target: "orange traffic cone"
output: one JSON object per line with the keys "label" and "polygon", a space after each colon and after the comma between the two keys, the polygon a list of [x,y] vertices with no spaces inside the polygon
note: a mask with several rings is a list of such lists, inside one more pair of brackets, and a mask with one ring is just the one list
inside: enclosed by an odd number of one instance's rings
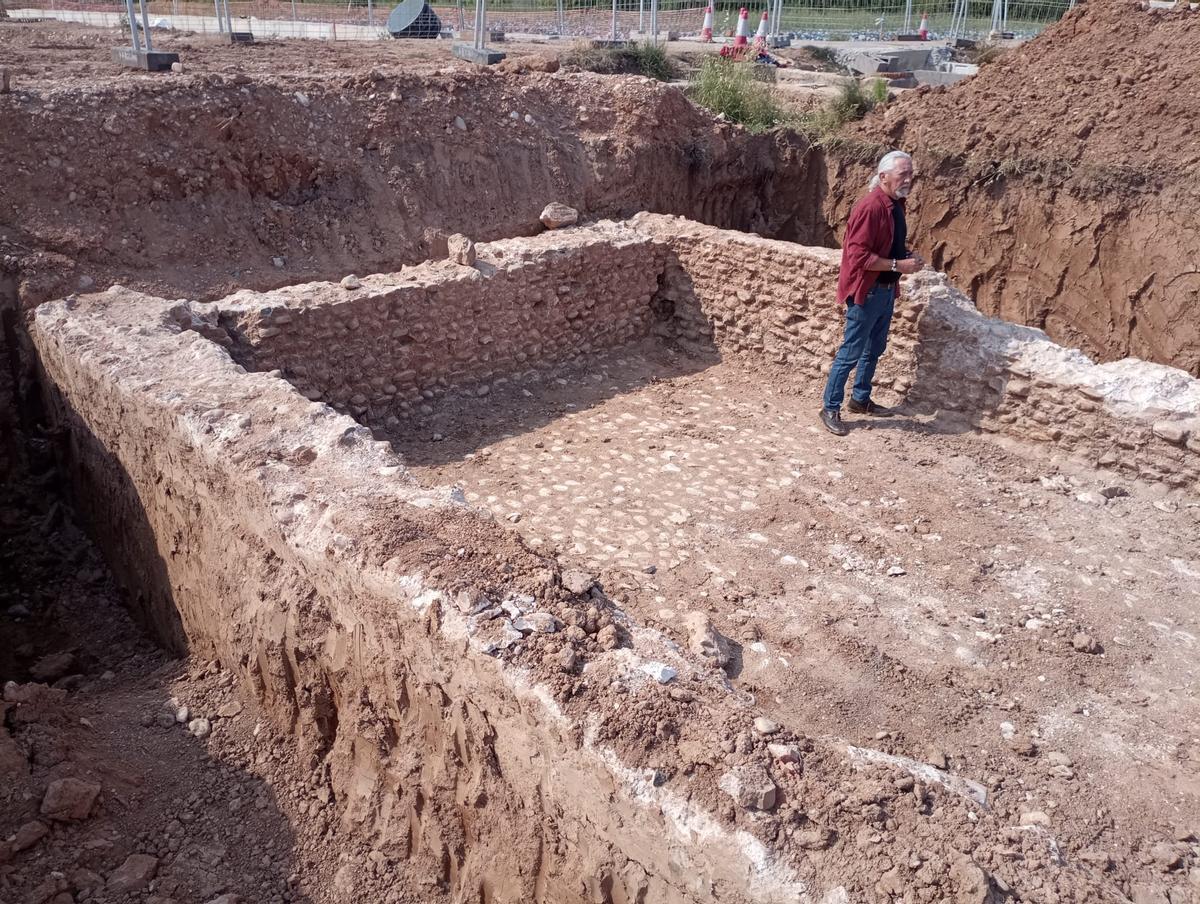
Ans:
{"label": "orange traffic cone", "polygon": [[921,40],[928,40],[928,23],[927,14],[922,11],[918,33]]}
{"label": "orange traffic cone", "polygon": [[768,32],[768,14],[765,10],[762,15],[754,41],[754,48],[766,50]]}
{"label": "orange traffic cone", "polygon": [[734,39],[733,46],[747,46],[749,37],[748,9],[744,7],[740,9],[738,27]]}
{"label": "orange traffic cone", "polygon": [[712,33],[713,29],[713,7],[710,5],[706,7],[702,30],[700,37],[702,42],[707,43],[712,42],[713,37]]}

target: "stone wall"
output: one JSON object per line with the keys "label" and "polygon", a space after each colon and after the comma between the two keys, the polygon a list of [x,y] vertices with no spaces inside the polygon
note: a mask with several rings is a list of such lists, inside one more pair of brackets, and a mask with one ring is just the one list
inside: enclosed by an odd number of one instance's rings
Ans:
{"label": "stone wall", "polygon": [[[706,226],[676,217],[640,213],[630,221],[633,226],[669,246],[658,302],[673,312],[673,335],[686,341],[712,343],[724,354],[761,359],[785,367],[793,376],[821,385],[841,339],[844,320],[835,299],[840,251],[799,245]],[[892,388],[903,395],[911,387],[917,364],[917,335],[915,325],[923,307],[919,300],[907,299],[899,302],[886,356],[877,375],[877,385]]]}
{"label": "stone wall", "polygon": [[476,246],[473,267],[445,260],[363,278],[354,289],[334,283],[309,283],[265,293],[241,292],[212,306],[233,338],[233,356],[250,370],[280,370],[308,399],[321,401],[368,424],[394,426],[397,417],[449,390],[465,389],[484,396],[495,382],[532,368],[550,366],[647,335],[652,324],[651,298],[656,290],[665,248],[623,225],[605,224]]}
{"label": "stone wall", "polygon": [[[1097,365],[1080,352],[1057,345],[1040,330],[984,316],[940,274],[924,273],[904,281],[887,353],[875,379],[885,403],[907,400],[909,412],[937,416],[930,430],[974,429],[1065,451],[1080,462],[1167,486],[1200,491],[1200,381],[1177,369],[1132,359]],[[843,319],[834,301],[840,252],[797,245],[700,225],[680,218],[640,213],[630,224],[669,246],[658,304],[675,310],[671,333],[686,341],[711,341],[726,355],[746,356],[779,365],[810,392],[819,393],[841,338]]]}
{"label": "stone wall", "polygon": [[[392,857],[424,857],[456,900],[575,903],[652,901],[664,904],[845,901],[844,889],[809,895],[791,856],[767,847],[776,825],[751,813],[732,826],[718,811],[717,769],[662,776],[651,767],[669,749],[709,749],[715,731],[747,731],[758,712],[734,696],[709,665],[685,657],[663,636],[632,624],[601,595],[581,596],[563,588],[558,569],[489,519],[460,505],[452,491],[419,487],[386,442],[270,373],[246,373],[210,335],[229,340],[211,321],[212,310],[151,298],[118,287],[98,295],[42,305],[32,326],[52,423],[83,514],[146,621],[163,640],[220,660],[281,728],[291,733],[317,781],[333,792],[332,806],[313,820],[336,818]],[[617,745],[631,715],[644,709],[670,721],[673,734],[653,745]],[[648,662],[670,663],[688,689],[680,703],[643,670]],[[541,625],[557,613],[573,630],[514,629],[513,607]],[[598,643],[599,625],[620,626],[618,649]],[[562,666],[559,645],[576,650],[587,671]],[[355,889],[347,898],[382,900],[387,885]],[[744,756],[749,768],[769,768],[765,751]]]}

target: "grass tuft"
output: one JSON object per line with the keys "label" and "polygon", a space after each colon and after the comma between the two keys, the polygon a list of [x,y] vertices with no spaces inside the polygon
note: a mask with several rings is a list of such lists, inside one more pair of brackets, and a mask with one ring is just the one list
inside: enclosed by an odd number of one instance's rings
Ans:
{"label": "grass tuft", "polygon": [[754,132],[764,131],[786,123],[788,118],[769,85],[755,79],[749,64],[730,61],[714,56],[705,60],[691,81],[689,92],[695,102],[715,113]]}

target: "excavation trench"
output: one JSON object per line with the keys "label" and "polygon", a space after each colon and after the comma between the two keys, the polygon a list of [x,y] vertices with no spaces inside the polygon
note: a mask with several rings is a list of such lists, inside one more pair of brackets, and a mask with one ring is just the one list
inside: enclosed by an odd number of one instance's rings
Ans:
{"label": "excavation trench", "polygon": [[[295,743],[308,768],[328,770],[341,823],[394,858],[428,857],[455,899],[491,901],[858,901],[891,866],[889,844],[840,844],[875,832],[916,833],[948,869],[929,881],[943,900],[998,886],[954,846],[970,832],[977,863],[1011,842],[984,789],[934,769],[915,797],[862,790],[882,776],[890,783],[916,763],[847,748],[841,737],[903,714],[918,735],[937,736],[945,690],[902,701],[913,680],[832,646],[822,668],[816,642],[796,664],[816,696],[796,696],[795,677],[778,671],[773,637],[735,637],[716,658],[662,610],[698,606],[698,587],[766,590],[794,621],[818,623],[808,587],[809,516],[825,507],[849,527],[859,522],[815,482],[832,469],[823,445],[796,436],[837,329],[827,310],[837,254],[646,213],[631,219],[488,243],[396,273],[235,294],[211,303],[170,302],[121,288],[39,307],[32,327],[67,474],[142,619],[164,643],[218,659]],[[881,391],[907,395],[927,438],[989,432],[1035,456],[1059,455],[1173,492],[1195,493],[1199,474],[1196,382],[1154,365],[1094,365],[1036,332],[983,318],[939,277],[922,276],[897,322]],[[1114,877],[1086,866],[1052,879],[1068,898],[1110,894]],[[880,686],[896,692],[868,702],[859,716],[830,713],[821,701]],[[817,803],[832,786],[882,801],[887,813]],[[851,568],[876,568],[835,544]],[[1149,415],[1140,401],[1150,392],[1163,403]]]}

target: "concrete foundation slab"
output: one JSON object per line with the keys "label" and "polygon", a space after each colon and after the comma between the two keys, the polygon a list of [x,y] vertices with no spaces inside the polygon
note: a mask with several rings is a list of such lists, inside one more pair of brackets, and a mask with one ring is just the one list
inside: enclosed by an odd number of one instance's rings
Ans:
{"label": "concrete foundation slab", "polygon": [[170,71],[172,64],[179,61],[179,54],[170,52],[148,51],[136,51],[131,47],[121,47],[112,49],[112,60],[116,63],[132,68],[144,69],[151,72]]}
{"label": "concrete foundation slab", "polygon": [[485,48],[477,48],[472,45],[461,43],[457,43],[452,46],[452,54],[461,59],[481,65],[494,65],[506,58],[506,53]]}
{"label": "concrete foundation slab", "polygon": [[935,70],[913,70],[912,77],[918,85],[945,86],[952,85],[968,77],[970,73],[952,72],[946,72]]}

